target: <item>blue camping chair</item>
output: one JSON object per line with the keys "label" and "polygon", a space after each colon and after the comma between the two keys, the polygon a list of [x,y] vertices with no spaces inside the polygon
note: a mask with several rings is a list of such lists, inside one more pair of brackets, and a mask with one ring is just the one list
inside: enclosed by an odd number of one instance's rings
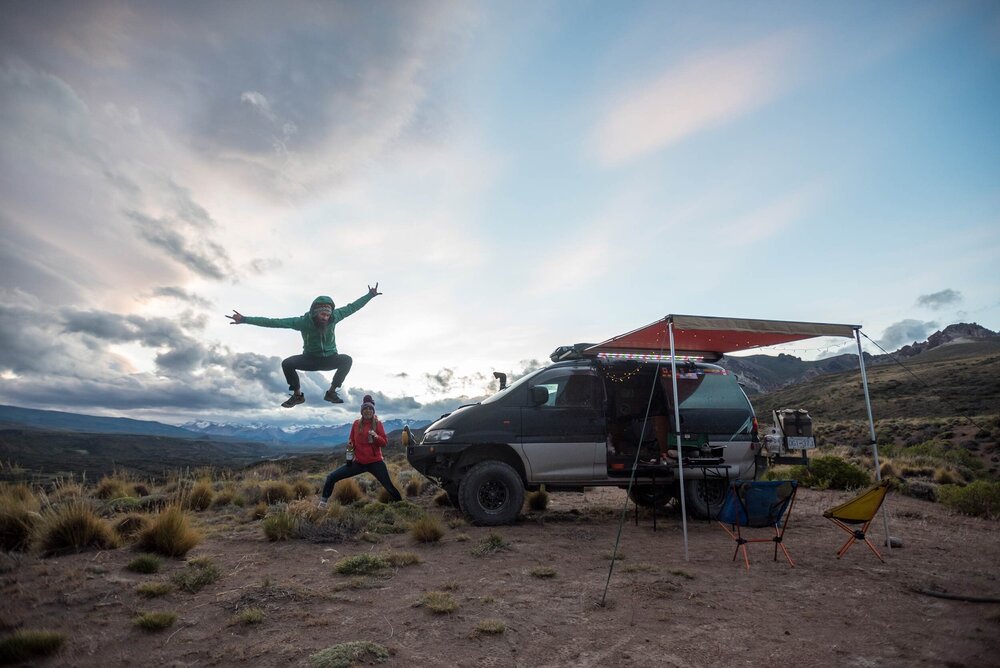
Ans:
{"label": "blue camping chair", "polygon": [[[746,544],[756,542],[773,542],[775,546],[774,558],[776,562],[779,547],[791,566],[795,565],[783,543],[783,538],[797,490],[797,480],[771,481],[747,481],[737,480],[731,486],[717,518],[720,525],[737,543],[733,558],[734,562],[738,553],[742,550],[747,570],[750,568]],[[747,538],[743,536],[743,528],[771,528],[775,534],[767,538]]]}

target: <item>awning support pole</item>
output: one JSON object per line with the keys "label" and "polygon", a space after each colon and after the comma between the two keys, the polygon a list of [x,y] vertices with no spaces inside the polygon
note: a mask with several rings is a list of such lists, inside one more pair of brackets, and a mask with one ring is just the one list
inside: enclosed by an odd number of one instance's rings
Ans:
{"label": "awning support pole", "polygon": [[686,491],[684,479],[682,440],[679,406],[679,399],[673,323],[672,318],[668,323],[668,329],[670,348],[671,371],[676,437],[679,479],[679,491],[682,515],[684,558],[688,562],[688,546],[686,502]]}
{"label": "awning support pole", "polygon": [[[867,411],[870,433],[870,441],[872,446],[874,458],[874,463],[877,481],[881,481],[880,461],[879,460],[877,442],[870,399],[866,370],[862,349],[859,329],[855,329],[855,337],[857,345],[859,362],[862,378],[865,403]],[[883,502],[882,511],[885,535],[885,542],[887,549],[891,552],[891,544],[887,514],[887,510]]]}

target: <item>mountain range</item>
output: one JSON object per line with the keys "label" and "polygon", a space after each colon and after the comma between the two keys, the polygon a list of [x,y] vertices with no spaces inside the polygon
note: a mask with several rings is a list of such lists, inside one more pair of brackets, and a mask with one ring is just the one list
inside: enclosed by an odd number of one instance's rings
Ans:
{"label": "mountain range", "polygon": [[[302,448],[324,448],[344,444],[352,424],[279,427],[264,423],[242,424],[195,421],[176,426],[150,421],[94,416],[0,405],[0,430],[24,428],[66,433],[101,434],[126,434],[231,443],[251,443]],[[737,376],[750,395],[762,395],[807,382],[818,377],[858,368],[857,355],[845,354],[808,362],[790,354],[724,357],[719,363]],[[866,366],[871,367],[919,358],[923,360],[1000,352],[1000,334],[972,322],[951,325],[929,336],[927,340],[906,345],[890,355],[865,355]],[[431,419],[390,419],[383,422],[388,434],[408,426],[413,430],[419,430],[431,423]]]}
{"label": "mountain range", "polygon": [[[777,356],[765,355],[752,355],[740,357],[725,357],[717,363],[736,375],[749,395],[764,394],[805,382],[822,375],[858,369],[858,359],[856,354],[844,354],[813,361],[806,361],[792,355],[781,354]],[[967,355],[973,352],[984,353],[994,350],[1000,352],[1000,333],[994,332],[975,323],[961,323],[951,325],[933,334],[924,342],[914,342],[890,354],[872,355],[865,353],[866,368],[910,360],[918,356],[923,360],[951,355]]]}

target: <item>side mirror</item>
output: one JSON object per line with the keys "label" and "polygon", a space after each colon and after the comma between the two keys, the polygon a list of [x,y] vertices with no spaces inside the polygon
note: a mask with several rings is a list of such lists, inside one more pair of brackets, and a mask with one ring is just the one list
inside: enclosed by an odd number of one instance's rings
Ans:
{"label": "side mirror", "polygon": [[547,403],[549,396],[548,388],[541,386],[536,386],[531,388],[531,400],[533,406],[539,406]]}

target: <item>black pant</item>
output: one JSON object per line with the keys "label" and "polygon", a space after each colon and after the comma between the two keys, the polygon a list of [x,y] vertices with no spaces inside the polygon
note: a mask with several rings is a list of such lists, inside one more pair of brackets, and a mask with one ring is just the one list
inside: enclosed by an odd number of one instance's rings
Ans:
{"label": "black pant", "polygon": [[353,460],[348,462],[328,475],[323,488],[322,498],[325,502],[331,495],[335,484],[341,480],[355,476],[365,472],[371,473],[382,485],[390,495],[394,501],[400,501],[402,497],[400,493],[393,484],[389,473],[384,461],[380,461],[368,464],[360,464]]}
{"label": "black pant", "polygon": [[336,389],[340,387],[350,370],[353,362],[350,356],[342,354],[336,354],[324,357],[304,354],[289,357],[283,360],[281,365],[290,389],[294,392],[300,392],[300,383],[297,370],[310,371],[324,371],[337,370],[333,378],[331,386]]}

